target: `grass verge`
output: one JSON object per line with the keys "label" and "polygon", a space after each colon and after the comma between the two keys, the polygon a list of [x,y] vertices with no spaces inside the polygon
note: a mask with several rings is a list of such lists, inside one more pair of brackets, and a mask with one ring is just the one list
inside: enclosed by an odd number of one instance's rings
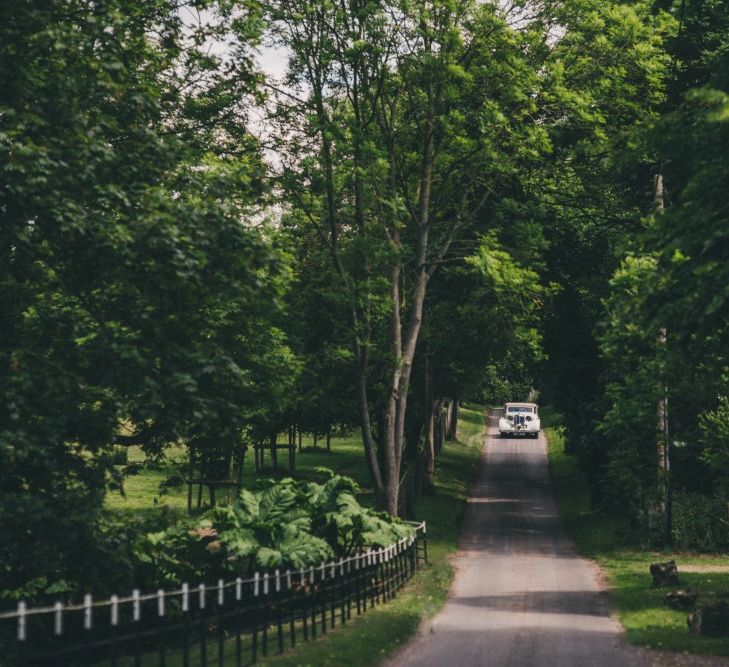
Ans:
{"label": "grass verge", "polygon": [[729,592],[729,560],[726,555],[718,556],[668,551],[654,551],[641,549],[633,531],[621,520],[590,509],[588,486],[573,459],[564,453],[564,441],[558,427],[558,416],[548,414],[545,420],[549,449],[549,459],[555,497],[564,526],[582,554],[596,562],[606,575],[612,594],[613,605],[630,641],[650,648],[710,655],[729,655],[729,638],[705,638],[689,634],[686,622],[687,612],[672,611],[665,602],[666,589],[652,588],[648,565],[654,562],[674,559],[678,565],[681,587],[694,587],[700,592],[699,604],[710,602]]}

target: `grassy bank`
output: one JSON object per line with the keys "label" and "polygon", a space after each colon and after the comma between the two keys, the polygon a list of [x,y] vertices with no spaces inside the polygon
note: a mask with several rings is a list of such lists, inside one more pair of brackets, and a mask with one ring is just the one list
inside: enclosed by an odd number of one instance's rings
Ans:
{"label": "grassy bank", "polygon": [[687,612],[672,611],[665,602],[666,589],[652,588],[648,565],[654,562],[674,559],[678,565],[681,587],[694,587],[700,592],[699,604],[713,601],[722,594],[729,594],[729,560],[726,555],[717,556],[667,551],[652,551],[641,549],[635,535],[627,524],[618,519],[590,510],[589,489],[573,459],[564,453],[564,443],[557,425],[557,419],[551,416],[545,421],[552,424],[546,428],[549,445],[549,458],[555,496],[563,523],[581,553],[595,561],[606,574],[611,589],[614,607],[630,641],[651,648],[714,655],[729,655],[729,638],[703,638],[689,634],[686,623]]}

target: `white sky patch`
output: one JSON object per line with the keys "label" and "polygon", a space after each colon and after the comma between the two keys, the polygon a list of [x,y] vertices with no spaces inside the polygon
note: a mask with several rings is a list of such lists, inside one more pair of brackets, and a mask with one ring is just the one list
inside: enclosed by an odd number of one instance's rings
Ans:
{"label": "white sky patch", "polygon": [[288,62],[288,52],[283,46],[267,45],[257,48],[256,59],[256,63],[265,74],[278,82],[282,81],[285,75]]}

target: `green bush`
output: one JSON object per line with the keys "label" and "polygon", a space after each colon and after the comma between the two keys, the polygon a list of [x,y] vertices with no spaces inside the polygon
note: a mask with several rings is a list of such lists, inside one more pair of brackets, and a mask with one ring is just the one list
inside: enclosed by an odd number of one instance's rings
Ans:
{"label": "green bush", "polygon": [[289,478],[275,482],[270,480],[257,491],[243,490],[236,504],[212,509],[196,519],[185,521],[165,530],[146,534],[138,541],[137,556],[145,581],[154,586],[177,585],[183,581],[208,580],[219,577],[250,576],[255,569],[291,568],[295,569],[317,565],[324,561],[348,556],[367,546],[383,547],[413,534],[410,526],[387,515],[360,506],[355,497],[357,486],[353,480],[340,476],[333,476],[324,484],[296,481]]}
{"label": "green bush", "polygon": [[713,497],[694,493],[683,493],[674,495],[673,510],[673,535],[674,545],[678,548],[710,552],[729,549],[729,512],[726,500],[720,496]]}

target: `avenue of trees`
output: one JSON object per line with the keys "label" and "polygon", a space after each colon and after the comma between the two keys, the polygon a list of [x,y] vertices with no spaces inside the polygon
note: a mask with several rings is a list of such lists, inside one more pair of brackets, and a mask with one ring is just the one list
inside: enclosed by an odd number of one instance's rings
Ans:
{"label": "avenue of trees", "polygon": [[[121,484],[119,469],[131,444],[158,458],[174,443],[229,456],[243,445],[285,432],[291,424],[323,435],[333,424],[360,432],[377,507],[395,515],[404,463],[424,451],[429,489],[434,485],[431,422],[438,398],[495,401],[525,399],[533,386],[563,415],[567,445],[589,477],[595,505],[626,514],[647,540],[661,540],[667,485],[673,492],[675,538],[689,546],[729,548],[729,359],[729,210],[729,8],[719,0],[561,0],[494,2],[463,0],[99,0],[8,0],[0,34],[0,527],[0,588],[31,595],[54,583],[108,576],[126,535],[103,512],[104,492]],[[276,45],[289,58],[281,81],[258,71],[254,51],[262,44]]]}

